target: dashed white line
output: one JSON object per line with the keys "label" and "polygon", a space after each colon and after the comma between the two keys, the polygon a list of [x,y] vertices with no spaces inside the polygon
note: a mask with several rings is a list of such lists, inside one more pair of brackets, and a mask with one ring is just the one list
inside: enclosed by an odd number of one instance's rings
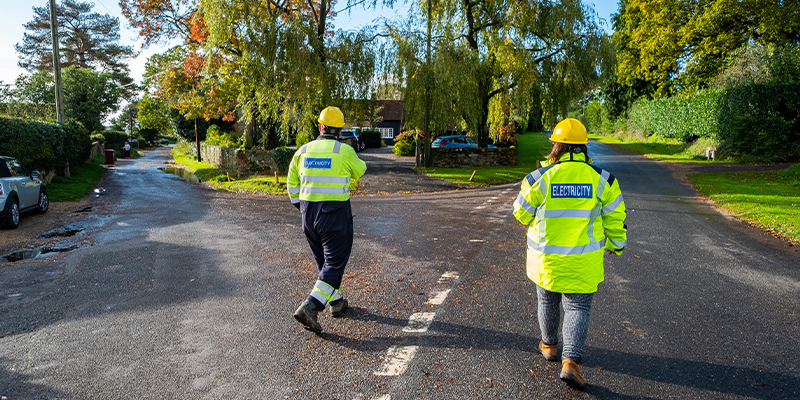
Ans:
{"label": "dashed white line", "polygon": [[451,290],[452,289],[445,289],[447,290],[440,291],[436,293],[428,300],[428,304],[435,305],[441,305],[444,301]]}
{"label": "dashed white line", "polygon": [[407,327],[403,328],[403,332],[414,333],[422,333],[427,331],[433,321],[435,314],[434,312],[425,312],[421,313],[415,313],[410,316]]}
{"label": "dashed white line", "polygon": [[401,347],[393,346],[388,349],[384,364],[381,369],[381,370],[374,372],[374,375],[381,376],[395,376],[403,374],[409,365],[415,354],[418,349],[418,346],[405,346]]}
{"label": "dashed white line", "polygon": [[457,279],[459,276],[458,272],[452,271],[447,271],[439,278],[438,283],[441,284],[449,280],[453,279]]}

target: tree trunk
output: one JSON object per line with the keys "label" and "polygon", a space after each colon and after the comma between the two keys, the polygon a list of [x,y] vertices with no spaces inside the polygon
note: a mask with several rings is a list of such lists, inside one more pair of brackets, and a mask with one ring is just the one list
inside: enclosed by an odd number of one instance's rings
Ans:
{"label": "tree trunk", "polygon": [[202,161],[201,154],[201,149],[197,124],[197,118],[194,119],[195,129],[196,141],[197,157],[197,161],[200,162]]}

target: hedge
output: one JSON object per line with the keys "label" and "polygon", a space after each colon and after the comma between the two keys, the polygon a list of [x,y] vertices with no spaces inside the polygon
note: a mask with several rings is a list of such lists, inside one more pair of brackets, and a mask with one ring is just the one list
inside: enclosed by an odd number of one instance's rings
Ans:
{"label": "hedge", "polygon": [[662,137],[679,139],[685,141],[691,141],[697,138],[716,138],[718,134],[717,116],[718,112],[718,101],[721,91],[714,91],[710,90],[691,95],[679,95],[668,98],[649,100],[641,100],[636,103],[629,114],[629,121],[634,125]]}
{"label": "hedge", "polygon": [[382,141],[380,132],[375,130],[361,130],[359,134],[360,134],[361,138],[364,142],[366,148],[381,148],[381,141]]}
{"label": "hedge", "polygon": [[727,89],[719,100],[718,120],[720,133],[719,140],[734,154],[747,154],[763,157],[765,161],[774,161],[798,158],[798,147],[800,147],[800,90],[800,84],[746,84]]}
{"label": "hedge", "polygon": [[764,162],[785,159],[797,159],[800,146],[800,84],[762,83],[750,83],[713,90],[702,91],[693,95],[675,96],[666,99],[640,100],[630,110],[628,119],[632,126],[662,137],[679,139],[688,142],[701,137],[719,141],[722,152],[733,155],[750,155],[765,157]]}
{"label": "hedge", "polygon": [[65,161],[74,166],[86,161],[91,151],[90,133],[78,121],[69,121],[64,126],[54,123],[28,120],[10,117],[0,116],[0,155],[17,158],[29,171],[37,170],[43,173],[47,171],[53,171],[60,175],[65,172]]}

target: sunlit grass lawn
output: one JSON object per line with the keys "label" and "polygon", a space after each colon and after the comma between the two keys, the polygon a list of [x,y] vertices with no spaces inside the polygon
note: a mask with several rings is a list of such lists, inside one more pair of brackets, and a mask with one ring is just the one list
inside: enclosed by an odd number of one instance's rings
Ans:
{"label": "sunlit grass lawn", "polygon": [[[452,168],[419,168],[418,170],[428,175],[447,181],[457,183],[470,183],[481,186],[500,184],[520,180],[529,173],[537,168],[536,161],[543,161],[550,150],[551,144],[543,133],[529,133],[518,135],[518,164],[513,166],[472,167]],[[474,178],[470,181],[473,171],[476,171]]]}
{"label": "sunlit grass lawn", "polygon": [[778,171],[761,172],[709,173],[688,175],[689,181],[702,193],[724,208],[735,214],[744,220],[748,221],[768,231],[779,233],[796,241],[800,241],[800,187],[793,185],[794,178],[783,178]]}
{"label": "sunlit grass lawn", "polygon": [[[278,182],[276,182],[274,173],[271,175],[261,175],[257,174],[245,176],[237,178],[235,173],[231,173],[210,163],[196,161],[193,157],[173,150],[173,156],[176,162],[185,167],[188,171],[193,173],[203,181],[208,183],[220,190],[240,192],[238,191],[244,191],[277,194],[287,194],[286,187],[286,175],[278,174]],[[358,188],[358,181],[352,181],[350,186],[352,193]]]}
{"label": "sunlit grass lawn", "polygon": [[91,163],[86,163],[71,169],[71,178],[56,176],[50,183],[46,185],[46,189],[51,202],[75,202],[80,200],[92,192],[102,178],[106,169],[100,165],[104,160],[104,155],[99,155],[93,159]]}
{"label": "sunlit grass lawn", "polygon": [[688,144],[676,139],[663,138],[653,135],[649,137],[645,138],[633,135],[616,134],[612,135],[600,135],[590,134],[589,138],[605,143],[614,144],[658,161],[685,163],[687,162],[696,163],[712,163],[723,164],[739,162],[742,160],[726,159],[722,160],[718,159],[714,160],[706,159],[705,152],[706,147],[715,147],[711,141],[704,139],[699,139],[693,143]]}

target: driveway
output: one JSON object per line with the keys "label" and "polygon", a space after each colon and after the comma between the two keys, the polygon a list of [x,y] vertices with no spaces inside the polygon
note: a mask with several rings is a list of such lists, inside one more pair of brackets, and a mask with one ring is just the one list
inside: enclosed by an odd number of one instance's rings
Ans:
{"label": "driveway", "polygon": [[365,175],[361,180],[357,194],[375,195],[380,194],[402,194],[434,192],[466,189],[476,187],[470,184],[451,183],[434,178],[414,170],[415,162],[415,157],[400,157],[393,154],[391,146],[382,148],[366,149],[358,154],[359,158],[365,161],[368,167]]}

